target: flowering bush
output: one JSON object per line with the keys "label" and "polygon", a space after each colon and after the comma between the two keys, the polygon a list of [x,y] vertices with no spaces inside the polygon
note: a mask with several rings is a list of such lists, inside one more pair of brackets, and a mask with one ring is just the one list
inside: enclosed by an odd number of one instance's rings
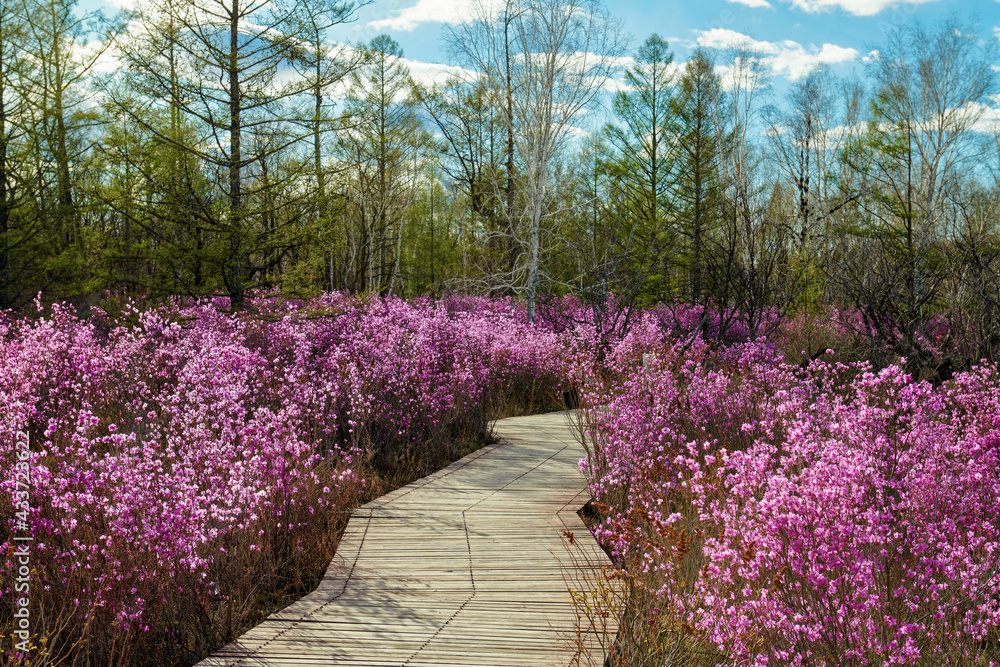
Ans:
{"label": "flowering bush", "polygon": [[[326,568],[347,511],[357,502],[371,474],[394,476],[438,467],[457,454],[464,442],[483,435],[491,418],[508,402],[536,408],[553,394],[570,372],[574,344],[559,335],[527,326],[515,308],[469,298],[463,304],[351,298],[335,294],[307,302],[266,300],[256,313],[228,314],[213,302],[181,303],[144,310],[128,304],[116,315],[102,313],[83,319],[61,304],[36,319],[0,316],[0,460],[2,464],[0,546],[6,572],[15,572],[15,537],[31,535],[31,613],[36,660],[85,659],[94,664],[132,663],[155,655],[160,663],[190,663],[242,631],[285,594],[299,593]],[[18,488],[15,473],[19,430],[30,436],[30,512],[22,523],[13,510]],[[9,642],[14,625],[10,605],[0,609],[0,634]],[[10,579],[0,581],[5,600],[13,593]]]}
{"label": "flowering bush", "polygon": [[[714,351],[698,343],[681,354],[679,346],[661,347],[652,369],[630,375],[599,398],[606,407],[589,415],[593,449],[583,465],[606,517],[595,529],[633,592],[633,603],[652,610],[638,621],[661,628],[657,650],[686,646],[686,664],[759,665],[993,665],[1000,658],[1000,373],[984,364],[940,387],[914,381],[897,365],[875,372],[865,363],[814,362],[806,368],[784,364],[775,348],[760,340]],[[618,646],[619,656],[633,654],[636,647]]]}
{"label": "flowering bush", "polygon": [[[131,305],[83,318],[61,304],[34,318],[0,315],[0,512],[0,546],[6,571],[14,573],[26,536],[30,538],[32,655],[36,662],[134,663],[155,655],[160,664],[191,664],[321,577],[349,511],[365,494],[442,465],[487,430],[490,418],[541,407],[569,381],[590,391],[590,453],[583,466],[604,516],[594,531],[614,557],[625,600],[631,634],[618,634],[619,664],[641,664],[653,652],[660,663],[759,665],[993,664],[1000,661],[1000,373],[984,364],[936,388],[905,374],[905,360],[878,371],[858,360],[785,364],[781,348],[809,339],[807,360],[824,338],[849,335],[841,320],[769,322],[778,344],[748,340],[751,329],[735,318],[678,305],[629,314],[630,328],[602,328],[574,298],[556,304],[536,326],[513,301],[454,296],[441,300],[362,299],[333,294],[306,302],[261,298],[255,311],[228,315],[221,302],[178,302],[149,309]],[[0,634],[9,642],[17,626],[10,606],[0,609]],[[19,463],[30,469],[30,485],[18,485]],[[0,580],[4,598],[14,594],[13,582]],[[10,642],[3,647],[7,663],[17,660]]]}
{"label": "flowering bush", "polygon": [[906,359],[906,371],[916,377],[938,382],[949,379],[956,370],[968,370],[980,360],[986,358],[996,360],[992,334],[983,331],[975,319],[957,309],[949,312],[934,314],[922,320],[912,322],[906,327],[875,314],[866,315],[857,309],[825,306],[810,312],[804,311],[782,320],[771,338],[786,351],[786,359],[793,364],[821,357],[826,349],[834,349],[841,360],[870,361],[880,366],[899,362],[900,358]]}

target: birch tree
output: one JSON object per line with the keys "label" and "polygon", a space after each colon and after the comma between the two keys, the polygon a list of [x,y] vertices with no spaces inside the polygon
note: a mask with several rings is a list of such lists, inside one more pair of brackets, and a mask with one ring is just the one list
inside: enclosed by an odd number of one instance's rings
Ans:
{"label": "birch tree", "polygon": [[794,215],[787,225],[792,247],[793,260],[802,274],[806,303],[814,303],[820,296],[822,274],[830,271],[831,237],[834,230],[861,195],[853,174],[841,169],[847,148],[864,131],[861,116],[863,92],[857,81],[839,81],[827,68],[819,68],[791,85],[784,110],[770,109],[769,143],[772,149],[772,160],[792,187],[794,194]]}
{"label": "birch tree", "polygon": [[925,330],[931,314],[937,310],[947,276],[943,244],[947,240],[945,218],[949,194],[964,173],[975,172],[982,154],[975,139],[978,124],[986,112],[988,96],[996,92],[997,49],[994,42],[980,39],[976,27],[951,16],[932,30],[916,24],[896,28],[879,48],[868,70],[876,89],[866,135],[854,143],[848,157],[852,169],[859,173],[868,194],[861,201],[865,215],[860,224],[848,229],[857,241],[834,277],[865,317],[867,326],[877,333],[876,347],[887,346],[909,360],[913,371],[933,356]]}
{"label": "birch tree", "polygon": [[552,186],[550,170],[555,156],[584,112],[593,105],[600,91],[619,66],[624,44],[619,25],[597,0],[519,0],[495,9],[487,5],[479,5],[478,18],[462,27],[468,33],[482,32],[492,38],[464,41],[467,57],[487,86],[499,93],[494,98],[508,101],[508,108],[500,115],[508,128],[521,169],[519,184],[524,204],[519,216],[526,222],[526,238],[519,240],[523,245],[527,260],[514,269],[509,281],[525,295],[529,320],[533,321],[541,274],[539,260],[543,221],[551,211],[547,210]]}

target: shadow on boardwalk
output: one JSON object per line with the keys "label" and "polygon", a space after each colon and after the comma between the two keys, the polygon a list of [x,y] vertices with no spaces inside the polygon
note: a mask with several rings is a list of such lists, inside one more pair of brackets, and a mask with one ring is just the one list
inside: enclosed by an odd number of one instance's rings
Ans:
{"label": "shadow on boardwalk", "polygon": [[[575,512],[590,498],[577,464],[583,454],[564,412],[500,420],[494,429],[501,442],[482,449],[433,474],[356,509],[323,581],[314,592],[285,608],[199,664],[208,667],[300,665],[405,666],[449,665],[511,667],[569,666],[574,660],[574,611],[562,571],[570,563],[559,531],[574,531],[594,564],[607,561]],[[600,656],[598,638],[583,637]]]}

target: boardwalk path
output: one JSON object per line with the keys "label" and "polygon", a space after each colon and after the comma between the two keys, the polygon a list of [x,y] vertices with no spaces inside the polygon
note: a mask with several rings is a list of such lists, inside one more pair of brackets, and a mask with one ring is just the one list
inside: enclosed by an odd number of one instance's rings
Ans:
{"label": "boardwalk path", "polygon": [[200,664],[213,667],[256,667],[284,665],[418,666],[445,665],[512,667],[568,666],[573,660],[574,615],[562,570],[569,562],[560,531],[571,530],[599,563],[603,558],[576,512],[590,496],[576,464],[583,454],[563,413],[501,420],[495,429],[502,442],[484,448],[431,475],[356,509],[328,572],[316,591],[272,616]]}

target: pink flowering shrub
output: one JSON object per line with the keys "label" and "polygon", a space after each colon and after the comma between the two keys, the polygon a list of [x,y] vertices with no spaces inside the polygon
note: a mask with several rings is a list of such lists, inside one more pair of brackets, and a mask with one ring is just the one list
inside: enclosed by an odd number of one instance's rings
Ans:
{"label": "pink flowering shrub", "polygon": [[989,342],[993,334],[981,330],[981,323],[966,313],[956,310],[932,315],[905,328],[887,319],[868,316],[854,308],[823,306],[811,312],[804,311],[782,320],[771,336],[772,340],[785,350],[787,362],[794,363],[813,360],[823,355],[826,349],[834,349],[841,361],[866,360],[880,366],[898,362],[900,358],[906,359],[907,372],[917,377],[939,382],[950,378],[955,371],[968,370],[981,359],[996,359],[995,350]]}
{"label": "pink flowering shrub", "polygon": [[[642,651],[697,665],[991,665],[1000,663],[1000,372],[985,364],[939,387],[912,380],[898,365],[874,373],[865,363],[814,362],[805,369],[782,363],[777,349],[760,341],[714,350],[697,343],[680,356],[679,346],[659,348],[654,368],[632,374],[598,398],[605,406],[590,412],[591,454],[582,464],[605,516],[594,532],[611,553],[632,601],[646,615],[630,617],[628,610],[617,610],[631,625],[656,625],[658,641]],[[623,645],[619,635],[618,664],[637,664],[637,648]]]}
{"label": "pink flowering shrub", "polygon": [[[826,307],[814,312],[803,311],[783,320],[774,338],[785,351],[788,363],[798,363],[820,356],[828,349],[834,350],[839,358],[857,360],[870,356],[872,341],[876,334],[870,327],[866,326],[860,314],[853,310]],[[882,349],[880,356],[891,356],[891,350]]]}
{"label": "pink flowering shrub", "polygon": [[[238,635],[285,595],[298,595],[325,570],[348,511],[362,497],[369,473],[391,477],[441,466],[486,432],[489,420],[507,404],[533,410],[550,400],[571,371],[574,344],[564,336],[527,326],[514,309],[469,298],[461,309],[443,302],[351,298],[335,294],[307,302],[264,300],[254,313],[229,314],[209,302],[140,309],[127,304],[120,313],[82,319],[61,304],[36,319],[0,315],[0,515],[0,552],[5,572],[16,572],[15,538],[30,535],[32,654],[35,663],[84,660],[92,664],[189,664]],[[18,431],[30,437],[30,511],[23,525],[15,512]],[[14,660],[12,606],[0,608],[4,663]],[[11,600],[12,581],[0,579],[4,600]]]}

